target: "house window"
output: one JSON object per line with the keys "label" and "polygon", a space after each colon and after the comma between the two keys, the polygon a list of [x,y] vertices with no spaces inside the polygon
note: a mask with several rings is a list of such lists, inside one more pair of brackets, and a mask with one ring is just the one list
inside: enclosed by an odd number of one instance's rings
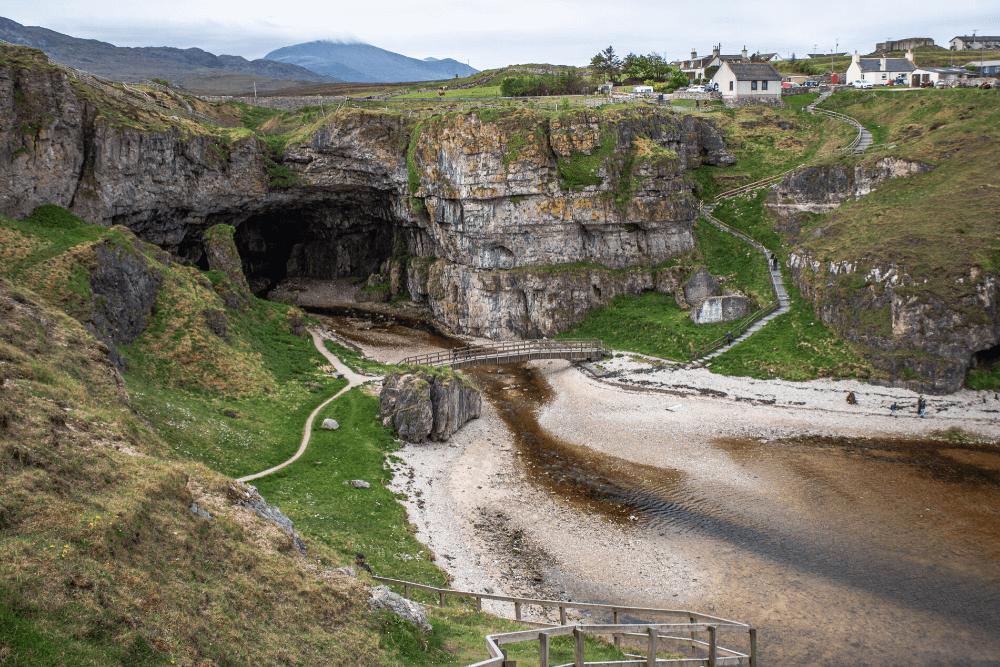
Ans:
{"label": "house window", "polygon": [[766,80],[762,81],[762,90],[768,90],[768,82],[769,81]]}
{"label": "house window", "polygon": [[757,90],[758,86],[758,82],[756,81],[751,81],[751,90]]}
{"label": "house window", "polygon": [[731,79],[731,81],[729,81],[729,89],[731,92],[734,88],[734,83]]}

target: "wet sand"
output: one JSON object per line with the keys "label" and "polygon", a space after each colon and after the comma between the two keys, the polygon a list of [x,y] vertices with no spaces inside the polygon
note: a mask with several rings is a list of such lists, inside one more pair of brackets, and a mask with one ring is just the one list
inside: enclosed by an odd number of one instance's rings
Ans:
{"label": "wet sand", "polygon": [[[407,509],[456,588],[587,601],[693,609],[745,621],[759,628],[761,665],[1000,665],[1000,449],[991,444],[950,444],[925,439],[928,433],[959,425],[995,439],[1000,430],[972,396],[958,396],[933,419],[889,416],[881,402],[907,400],[905,392],[858,385],[860,409],[853,412],[831,393],[848,385],[794,384],[791,391],[811,391],[829,404],[806,409],[774,398],[776,385],[729,378],[730,390],[722,393],[707,374],[669,377],[694,391],[651,392],[595,380],[565,362],[553,361],[528,369],[484,367],[469,372],[486,397],[483,417],[468,424],[448,442],[404,446],[395,486],[408,494]],[[388,361],[400,352],[396,345],[360,344],[375,357]],[[484,603],[486,609],[512,616],[510,604]]]}

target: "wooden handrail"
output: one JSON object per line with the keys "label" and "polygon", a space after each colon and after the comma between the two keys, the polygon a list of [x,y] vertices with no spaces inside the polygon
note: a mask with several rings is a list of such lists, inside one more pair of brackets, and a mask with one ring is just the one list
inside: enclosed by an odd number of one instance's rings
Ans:
{"label": "wooden handrail", "polygon": [[[602,357],[611,352],[600,339],[568,339],[554,340],[542,339],[534,340],[504,342],[488,345],[470,345],[460,348],[410,357],[401,361],[399,365],[412,366],[452,366],[457,368],[486,363],[502,363],[509,362],[511,357],[526,356],[531,358],[562,358]],[[542,355],[537,357],[531,355]]]}
{"label": "wooden handrail", "polygon": [[[728,665],[748,665],[756,667],[756,630],[745,623],[688,610],[635,607],[531,598],[453,590],[379,576],[372,576],[374,581],[403,587],[405,597],[409,598],[410,589],[422,590],[436,594],[439,606],[443,607],[445,596],[474,598],[480,610],[483,599],[515,603],[515,620],[524,622],[521,618],[522,607],[527,604],[549,608],[559,608],[560,624],[540,624],[534,629],[486,635],[484,639],[489,657],[467,667],[504,667],[506,660],[505,653],[500,646],[528,641],[538,641],[541,655],[540,665],[548,665],[548,647],[550,638],[572,635],[578,637],[576,656],[573,663],[561,666],[584,665],[591,667],[634,665],[639,666],[654,664],[674,667]],[[642,660],[583,662],[582,636],[587,635],[613,635],[617,646],[620,638],[648,638],[654,653],[660,641],[670,641],[706,649],[709,655],[705,658],[663,659],[628,655]],[[566,623],[566,609],[611,612],[615,621],[609,624],[591,623],[573,625]],[[719,646],[715,636],[720,632],[749,632],[751,649],[746,653]],[[685,623],[619,623],[618,618],[621,613],[634,614],[656,614],[684,617]],[[696,639],[697,632],[708,632],[708,642]],[[686,632],[689,636],[677,636]]]}

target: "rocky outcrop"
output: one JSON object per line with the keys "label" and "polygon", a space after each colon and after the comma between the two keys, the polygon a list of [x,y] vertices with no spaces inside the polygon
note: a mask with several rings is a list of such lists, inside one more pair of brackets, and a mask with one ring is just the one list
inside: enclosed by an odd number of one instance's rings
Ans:
{"label": "rocky outcrop", "polygon": [[458,372],[442,369],[433,373],[429,371],[420,371],[413,373],[393,373],[386,376],[380,396],[380,411],[385,426],[395,428],[400,438],[408,442],[418,443],[427,440],[446,441],[466,422],[481,415],[481,396],[478,390]]}
{"label": "rocky outcrop", "polygon": [[566,330],[581,320],[591,309],[610,304],[615,297],[626,294],[639,295],[650,290],[671,294],[678,286],[680,270],[675,267],[662,269],[634,268],[614,272],[600,267],[581,267],[482,271],[440,260],[430,263],[417,260],[410,263],[407,289],[413,300],[427,305],[437,320],[451,329],[497,340],[504,340],[550,336]]}
{"label": "rocky outcrop", "polygon": [[[552,332],[553,322],[572,322],[582,307],[606,303],[614,288],[577,301],[566,318],[559,300],[542,298],[523,311],[529,324],[503,327],[475,304],[463,315],[452,312],[466,307],[449,296],[459,283],[471,290],[475,270],[496,272],[584,263],[616,269],[654,265],[692,248],[697,209],[688,170],[703,164],[726,166],[734,161],[711,120],[645,106],[553,114],[527,109],[487,109],[420,119],[344,108],[279,156],[269,156],[253,135],[229,140],[186,123],[140,110],[70,80],[40,52],[4,46],[0,68],[0,213],[22,219],[42,203],[64,206],[91,223],[125,225],[143,239],[204,268],[215,261],[205,231],[220,223],[232,225],[248,288],[261,295],[287,277],[328,278],[354,276],[366,278],[392,257],[442,258],[456,268],[443,296],[428,295],[458,331],[496,331],[511,337],[532,330]],[[536,272],[522,290],[522,275],[499,279],[513,290],[499,301],[513,301],[564,281],[552,272]],[[244,292],[230,271],[223,269],[233,288],[226,305],[243,309]],[[396,284],[408,282],[399,266]]]}
{"label": "rocky outcrop", "polygon": [[427,619],[425,610],[420,604],[407,599],[394,592],[386,585],[380,585],[370,590],[369,608],[373,610],[387,610],[397,615],[404,620],[413,623],[425,633],[430,635],[434,629]]}
{"label": "rocky outcrop", "polygon": [[264,519],[273,523],[283,530],[291,538],[292,546],[302,555],[306,554],[305,544],[295,531],[293,521],[277,507],[269,505],[260,495],[256,487],[236,481],[230,485],[228,496],[237,506],[245,508]]}
{"label": "rocky outcrop", "polygon": [[215,288],[230,309],[245,311],[249,309],[251,293],[242,269],[241,259],[233,239],[235,229],[228,225],[220,224],[209,228],[204,235],[204,253],[210,270],[223,272],[227,280],[216,283]]}
{"label": "rocky outcrop", "polygon": [[[162,272],[153,265],[144,253],[143,244],[125,228],[113,228],[107,239],[94,245],[96,266],[88,278],[94,310],[84,325],[100,340],[108,346],[110,359],[120,371],[125,371],[125,361],[117,352],[117,345],[128,345],[138,338],[147,326],[163,277]],[[165,253],[152,252],[165,264],[169,261]]]}
{"label": "rocky outcrop", "polygon": [[683,284],[675,294],[675,298],[679,306],[683,309],[691,307],[696,307],[705,299],[719,294],[719,284],[705,267],[699,267]]}
{"label": "rocky outcrop", "polygon": [[846,338],[864,346],[873,365],[890,376],[873,382],[935,394],[955,392],[962,387],[966,372],[975,361],[976,354],[1000,344],[1000,313],[998,309],[1000,282],[995,275],[973,268],[964,276],[955,281],[956,285],[975,285],[974,289],[945,299],[923,289],[924,280],[913,278],[906,267],[870,259],[825,263],[808,256],[792,253],[790,260],[792,278],[804,295],[815,302],[818,317]]}
{"label": "rocky outcrop", "polygon": [[785,175],[779,183],[773,186],[768,196],[767,206],[780,215],[789,215],[800,212],[825,213],[834,210],[847,198],[857,199],[868,194],[887,179],[929,172],[933,167],[926,163],[887,156],[869,162],[862,162],[853,167],[841,164],[833,164],[799,169]]}

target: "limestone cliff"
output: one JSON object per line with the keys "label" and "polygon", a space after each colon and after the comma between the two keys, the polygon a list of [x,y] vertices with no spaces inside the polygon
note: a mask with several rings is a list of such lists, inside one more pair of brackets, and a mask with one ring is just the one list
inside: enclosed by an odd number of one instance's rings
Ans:
{"label": "limestone cliff", "polygon": [[[505,337],[550,333],[619,293],[674,288],[646,271],[643,279],[589,279],[571,287],[554,272],[501,273],[524,268],[584,263],[613,270],[654,265],[694,247],[692,227],[698,213],[687,171],[702,164],[727,165],[734,161],[710,120],[644,107],[552,113],[521,108],[474,110],[419,119],[347,108],[302,128],[281,155],[269,156],[251,132],[217,131],[124,104],[76,81],[34,49],[2,47],[0,67],[0,213],[21,219],[43,203],[65,206],[92,224],[123,224],[144,240],[208,269],[204,231],[220,223],[231,225],[250,290],[261,295],[286,277],[369,277],[391,257],[439,258],[448,264],[412,294],[425,295],[435,314],[459,331]],[[502,325],[492,307],[529,301]],[[291,175],[279,185],[270,175],[274,158]],[[565,285],[569,291],[551,295],[549,285]]]}

